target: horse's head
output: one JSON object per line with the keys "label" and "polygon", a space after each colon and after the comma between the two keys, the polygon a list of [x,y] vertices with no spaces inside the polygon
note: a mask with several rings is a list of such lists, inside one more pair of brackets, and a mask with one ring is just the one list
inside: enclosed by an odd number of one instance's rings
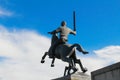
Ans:
{"label": "horse's head", "polygon": [[52,45],[57,39],[58,41],[58,37],[57,33],[49,32],[47,33],[52,35],[51,44]]}

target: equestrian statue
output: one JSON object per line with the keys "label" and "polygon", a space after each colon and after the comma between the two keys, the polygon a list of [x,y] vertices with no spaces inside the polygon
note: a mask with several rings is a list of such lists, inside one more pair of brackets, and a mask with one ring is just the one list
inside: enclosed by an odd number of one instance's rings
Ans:
{"label": "equestrian statue", "polygon": [[[77,59],[76,54],[76,50],[78,50],[78,51],[83,53],[84,54],[88,54],[88,52],[84,50],[83,49],[80,45],[76,43],[72,45],[71,45],[67,43],[68,39],[68,35],[71,34],[76,35],[75,19],[75,12],[73,13],[74,23],[74,30],[72,30],[65,25],[68,24],[64,21],[61,22],[61,26],[55,30],[51,31],[53,32],[47,32],[52,35],[51,44],[50,48],[49,49],[47,53],[46,51],[42,58],[41,63],[43,63],[46,61],[44,60],[47,55],[49,56],[49,58],[53,59],[51,65],[51,67],[54,67],[54,64],[55,58],[60,59],[63,61],[68,63],[70,65],[65,67],[64,76],[67,75],[69,75],[75,73],[78,69],[76,67],[76,63],[78,63],[83,73],[84,73],[88,70],[85,68],[84,68],[80,60],[81,59]],[[59,32],[59,37],[58,35]]]}

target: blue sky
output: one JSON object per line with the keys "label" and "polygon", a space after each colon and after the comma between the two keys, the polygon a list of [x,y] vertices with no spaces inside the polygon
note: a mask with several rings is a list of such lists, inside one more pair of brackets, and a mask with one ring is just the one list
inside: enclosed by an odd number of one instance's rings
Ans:
{"label": "blue sky", "polygon": [[85,56],[83,55],[78,55],[78,56],[90,72],[110,64],[120,61],[120,36],[119,38],[120,32],[120,1],[118,0],[0,0],[0,79],[5,80],[24,80],[42,80],[48,80],[54,77],[64,75],[61,73],[57,73],[60,72],[62,68],[63,70],[65,65],[60,61],[56,61],[56,66],[54,69],[49,67],[51,62],[50,60],[46,60],[47,63],[45,65],[39,64],[40,59],[45,51],[49,48],[50,44],[50,39],[51,37],[47,32],[51,31],[59,27],[61,22],[61,21],[65,20],[67,22],[67,26],[72,29],[73,29],[73,11],[76,11],[76,22],[77,32],[76,36],[70,35],[68,44],[69,43],[73,44],[74,43],[78,43],[82,45],[84,49],[85,49],[91,53]]}
{"label": "blue sky", "polygon": [[120,16],[120,5],[119,7],[120,1],[118,0],[75,0],[77,1],[71,0],[10,0],[12,1],[5,0],[1,0],[0,3],[1,1],[0,5],[6,9],[14,13],[13,17],[5,18],[1,18],[0,20],[0,24],[4,24],[5,25],[9,27],[7,28],[22,28],[34,30],[41,34],[51,37],[46,33],[49,31],[51,31],[55,29],[59,26],[60,26],[60,22],[63,20],[67,21],[67,25],[71,28],[73,28],[73,20],[72,13],[75,9],[76,13],[76,20],[77,30],[77,34],[74,38],[74,36],[70,36],[70,38],[69,42],[72,43],[79,43],[89,50],[101,48],[101,47],[109,45],[119,45],[120,37],[119,38],[120,30],[120,22],[119,24]]}

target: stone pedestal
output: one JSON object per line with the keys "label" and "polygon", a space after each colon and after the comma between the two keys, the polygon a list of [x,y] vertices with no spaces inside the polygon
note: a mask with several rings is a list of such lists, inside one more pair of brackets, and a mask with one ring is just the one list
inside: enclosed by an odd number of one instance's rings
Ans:
{"label": "stone pedestal", "polygon": [[84,73],[78,72],[75,73],[71,75],[66,76],[54,79],[51,80],[91,80],[91,77],[88,75]]}

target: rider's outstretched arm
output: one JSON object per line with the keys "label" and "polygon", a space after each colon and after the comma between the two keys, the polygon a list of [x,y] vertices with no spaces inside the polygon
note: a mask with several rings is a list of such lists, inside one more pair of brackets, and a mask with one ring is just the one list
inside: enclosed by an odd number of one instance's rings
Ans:
{"label": "rider's outstretched arm", "polygon": [[76,31],[70,30],[70,34],[76,35]]}

